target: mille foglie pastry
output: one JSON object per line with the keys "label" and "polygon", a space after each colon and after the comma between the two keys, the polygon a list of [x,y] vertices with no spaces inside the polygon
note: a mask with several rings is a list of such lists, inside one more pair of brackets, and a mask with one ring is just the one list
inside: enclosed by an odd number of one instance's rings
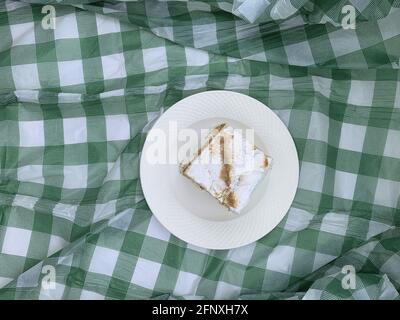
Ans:
{"label": "mille foglie pastry", "polygon": [[191,180],[201,188],[205,190],[231,211],[239,214],[245,208],[249,201],[252,193],[259,182],[265,176],[271,165],[271,158],[246,139],[241,130],[236,130],[232,127],[224,123],[222,123],[211,130],[206,139],[206,141],[197,152],[191,156],[190,160],[185,162],[180,165],[180,170],[183,175]]}

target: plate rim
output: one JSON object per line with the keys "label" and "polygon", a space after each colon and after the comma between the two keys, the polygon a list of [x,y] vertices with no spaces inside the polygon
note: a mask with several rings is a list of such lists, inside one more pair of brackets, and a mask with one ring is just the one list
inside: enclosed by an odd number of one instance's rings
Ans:
{"label": "plate rim", "polygon": [[[139,163],[139,175],[141,187],[144,197],[152,215],[157,221],[173,235],[179,239],[189,244],[202,248],[213,250],[228,250],[244,246],[256,242],[274,230],[287,214],[291,207],[298,190],[300,170],[299,159],[297,148],[293,138],[289,130],[285,124],[274,111],[262,102],[246,94],[228,90],[208,90],[189,95],[176,102],[163,112],[162,113],[147,132],[145,141],[142,148]],[[148,195],[149,193],[146,187],[143,187],[144,176],[145,164],[146,161],[144,155],[147,148],[149,134],[153,129],[158,128],[161,122],[177,107],[183,102],[188,99],[193,99],[194,96],[198,96],[220,94],[229,94],[243,97],[250,100],[254,103],[261,104],[272,118],[273,117],[282,125],[282,129],[286,131],[290,139],[288,141],[295,152],[294,153],[296,158],[294,162],[295,166],[296,175],[294,176],[295,180],[295,187],[293,192],[290,197],[287,207],[277,223],[271,228],[257,237],[255,237],[248,241],[244,241],[235,245],[223,246],[225,245],[205,245],[196,243],[171,230],[163,223],[163,219],[158,216],[157,212],[158,210],[154,208],[153,204],[148,201]],[[213,221],[213,223],[220,224],[232,220],[227,220],[225,221]],[[195,216],[199,219],[203,219],[202,217]]]}

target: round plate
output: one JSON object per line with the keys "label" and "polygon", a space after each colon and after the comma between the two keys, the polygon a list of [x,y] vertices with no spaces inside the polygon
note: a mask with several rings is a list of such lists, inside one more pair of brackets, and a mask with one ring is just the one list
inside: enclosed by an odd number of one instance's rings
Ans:
{"label": "round plate", "polygon": [[[140,175],[142,187],[147,203],[155,216],[172,234],[185,241],[197,246],[212,249],[229,249],[245,245],[255,241],[267,234],[283,219],[293,200],[297,189],[299,170],[298,156],[292,137],[283,122],[267,107],[257,100],[245,95],[228,91],[209,91],[190,96],[178,102],[167,110],[155,123],[148,135],[142,151],[140,166]],[[271,168],[266,176],[257,186],[251,197],[249,204],[240,215],[230,212],[208,193],[180,174],[179,169],[179,158],[182,154],[183,145],[193,144],[194,139],[182,139],[189,136],[188,131],[200,134],[202,129],[210,129],[223,121],[237,129],[254,129],[254,144],[274,159]],[[199,139],[195,141],[196,146],[203,139]]]}

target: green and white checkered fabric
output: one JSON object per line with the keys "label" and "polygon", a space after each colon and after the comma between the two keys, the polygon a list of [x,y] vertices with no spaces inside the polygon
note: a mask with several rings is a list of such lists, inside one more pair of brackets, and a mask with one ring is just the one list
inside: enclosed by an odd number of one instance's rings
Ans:
{"label": "green and white checkered fabric", "polygon": [[[129,1],[23,1],[1,0],[0,10],[0,299],[179,299],[183,298],[300,299],[400,299],[400,31],[400,1],[394,0],[321,0]],[[166,109],[185,96],[212,89],[225,89],[245,93],[268,105],[288,126],[298,150],[301,171],[298,190],[292,206],[283,221],[269,234],[255,243],[234,250],[214,251],[192,246],[174,237],[154,218],[143,197],[139,177],[139,158],[144,139],[153,122]],[[342,8],[345,4],[355,6],[356,29],[341,28]],[[43,6],[49,3],[54,6],[57,18],[55,30],[42,28]],[[55,268],[56,288],[42,286],[49,265]],[[355,287],[346,288],[343,284],[348,275],[342,272],[347,265],[355,269]]]}

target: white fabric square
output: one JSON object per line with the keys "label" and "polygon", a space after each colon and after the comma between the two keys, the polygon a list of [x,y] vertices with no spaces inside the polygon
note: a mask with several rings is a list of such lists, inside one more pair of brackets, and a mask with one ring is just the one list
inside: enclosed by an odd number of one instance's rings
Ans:
{"label": "white fabric square", "polygon": [[149,72],[163,69],[168,67],[168,65],[166,51],[165,47],[158,47],[154,48],[142,49],[144,67],[146,72]]}
{"label": "white fabric square", "polygon": [[211,8],[209,4],[203,2],[195,1],[188,1],[187,4],[185,4],[187,7],[188,11],[201,11],[210,12],[211,10]]}
{"label": "white fabric square", "polygon": [[208,75],[187,75],[189,76],[185,76],[185,81],[184,90],[193,90],[203,88],[205,88],[208,79]]}
{"label": "white fabric square", "polygon": [[159,37],[168,39],[172,41],[174,41],[174,31],[173,27],[170,27],[165,26],[161,27],[151,28],[151,31]]}
{"label": "white fabric square", "polygon": [[396,11],[391,14],[386,15],[386,17],[377,20],[377,23],[383,40],[385,40],[398,36],[398,32],[397,28],[393,28],[393,26],[397,24],[399,20],[399,16],[400,12]]}
{"label": "white fabric square", "polygon": [[134,210],[130,208],[129,209],[123,210],[124,211],[118,213],[118,219],[114,220],[110,223],[110,227],[111,226],[118,229],[126,231],[129,229],[131,222]]}
{"label": "white fabric square", "polygon": [[106,218],[108,218],[112,216],[117,212],[116,207],[116,200],[111,200],[107,202],[100,204],[96,204],[95,209],[95,211],[93,217],[93,223],[97,222]]}
{"label": "white fabric square", "polygon": [[352,297],[356,300],[370,300],[371,298],[370,294],[368,293],[367,288],[361,288],[352,291]]}
{"label": "white fabric square", "polygon": [[194,250],[194,251],[199,252],[204,254],[208,254],[210,253],[210,249],[208,249],[196,246],[191,244],[187,244],[187,249]]}
{"label": "white fabric square", "polygon": [[14,92],[15,96],[19,99],[20,102],[29,102],[38,103],[39,99],[39,91],[25,90],[15,90]]}
{"label": "white fabric square", "polygon": [[329,119],[325,114],[318,112],[312,112],[310,122],[308,134],[308,139],[311,139],[320,141],[324,142],[328,142],[329,123]]}
{"label": "white fabric square", "polygon": [[107,163],[107,167],[108,171],[107,175],[104,180],[104,182],[109,181],[116,181],[121,180],[121,173],[120,158],[118,158],[115,163]]}
{"label": "white fabric square", "polygon": [[311,50],[311,49],[307,41],[303,41],[303,42],[296,43],[284,46],[288,61],[290,65],[307,66],[313,65],[315,64]]}
{"label": "white fabric square", "polygon": [[372,106],[374,91],[375,83],[376,82],[372,81],[351,80],[351,84],[347,102],[354,105]]}
{"label": "white fabric square", "polygon": [[307,162],[302,162],[301,166],[299,182],[299,187],[306,190],[310,190],[316,192],[322,192],[325,175],[325,166],[320,164],[313,163]]}
{"label": "white fabric square", "polygon": [[130,125],[129,120],[127,115],[108,115],[110,116],[106,116],[106,125],[107,139],[108,141],[121,140],[126,140],[130,139]]}
{"label": "white fabric square", "polygon": [[4,287],[13,280],[13,278],[3,277],[0,276],[0,289]]}
{"label": "white fabric square", "polygon": [[165,227],[161,225],[159,221],[153,217],[152,216],[147,230],[146,235],[149,236],[165,241],[169,240],[171,234],[170,233]]}
{"label": "white fabric square", "polygon": [[324,291],[316,289],[308,289],[306,293],[303,297],[302,300],[321,300],[321,297]]}
{"label": "white fabric square", "polygon": [[[250,60],[261,61],[266,62],[268,60],[266,56],[265,52],[260,52],[253,54],[244,56],[244,59]],[[232,57],[228,57],[228,59],[230,58]]]}
{"label": "white fabric square", "polygon": [[185,47],[185,52],[187,65],[190,66],[200,66],[207,65],[209,62],[209,55],[207,51],[192,48],[188,47]]}
{"label": "white fabric square", "polygon": [[320,229],[322,231],[327,232],[338,235],[344,236],[346,233],[348,222],[349,216],[345,214],[341,214],[332,212],[329,212],[323,217]]}
{"label": "white fabric square", "polygon": [[335,259],[337,257],[335,256],[334,256],[317,252],[315,252],[315,256],[313,266],[312,272],[324,266]]}
{"label": "white fabric square", "polygon": [[104,300],[105,298],[104,296],[98,293],[91,291],[85,290],[83,290],[81,291],[80,300]]}
{"label": "white fabric square", "polygon": [[217,44],[218,43],[217,36],[217,28],[215,23],[210,23],[212,24],[198,25],[193,25],[193,33],[194,47],[199,48],[201,48]]}
{"label": "white fabric square", "polygon": [[114,269],[118,259],[119,253],[118,251],[100,246],[96,246],[90,263],[89,270],[91,272],[97,273],[109,276],[112,276]]}
{"label": "white fabric square", "polygon": [[163,92],[166,91],[167,87],[167,85],[165,84],[161,85],[155,86],[145,86],[144,89],[144,93],[147,94],[158,94]]}
{"label": "white fabric square", "polygon": [[308,227],[314,215],[304,210],[292,207],[289,211],[288,213],[288,217],[285,224],[284,229],[288,230],[293,232],[302,230]]}
{"label": "white fabric square", "polygon": [[115,13],[126,12],[127,8],[126,4],[125,2],[109,3],[105,2],[103,7],[102,9],[105,14],[111,13]]}
{"label": "white fabric square", "polygon": [[200,276],[197,275],[189,272],[180,271],[177,279],[173,294],[177,296],[192,296],[196,294],[196,292],[198,285],[200,281]]}
{"label": "white fabric square", "polygon": [[56,40],[61,39],[68,39],[79,38],[79,34],[78,29],[76,17],[75,13],[59,16],[56,17],[56,26],[54,30],[54,36]]}
{"label": "white fabric square", "polygon": [[396,89],[396,91],[394,103],[394,108],[400,108],[400,82],[397,82]]}
{"label": "white fabric square", "polygon": [[386,274],[392,279],[398,283],[400,283],[400,276],[399,272],[400,260],[400,255],[396,254],[394,254],[381,266],[380,271],[381,273],[385,273]]}
{"label": "white fabric square", "polygon": [[287,127],[289,126],[291,111],[290,109],[284,109],[282,110],[274,110],[274,111]]}
{"label": "white fabric square", "polygon": [[12,73],[14,84],[16,89],[40,89],[40,83],[38,71],[36,64],[23,64],[21,65],[14,65],[10,68],[12,68]]}
{"label": "white fabric square", "polygon": [[44,288],[42,285],[41,288],[39,296],[39,300],[60,300],[64,297],[63,296],[65,289],[65,285],[61,284],[56,282],[56,286],[54,290],[54,288]]}
{"label": "white fabric square", "polygon": [[284,245],[280,245],[275,247],[269,256],[267,262],[267,269],[274,271],[283,273],[290,274],[294,258],[295,249],[293,247]]}
{"label": "white fabric square", "polygon": [[17,283],[16,287],[19,288],[27,288],[37,287],[39,283],[39,277],[42,269],[43,261],[41,261],[41,262],[35,265],[25,272],[19,275],[17,279]]}
{"label": "white fabric square", "polygon": [[81,101],[82,95],[77,93],[58,93],[58,102],[61,103],[80,103]]}
{"label": "white fabric square", "polygon": [[120,32],[120,24],[118,19],[100,14],[96,14],[96,19],[97,31],[99,35],[114,33]]}
{"label": "white fabric square", "polygon": [[27,3],[25,3],[13,0],[6,0],[5,3],[6,10],[10,12],[26,6],[31,6]]}
{"label": "white fabric square", "polygon": [[221,281],[218,281],[214,299],[236,299],[240,295],[241,289],[240,287]]}
{"label": "white fabric square", "polygon": [[297,11],[297,8],[292,5],[290,1],[280,1],[276,2],[271,10],[271,14],[270,12],[271,17],[275,20],[286,19]]}
{"label": "white fabric square", "polygon": [[254,250],[256,246],[256,243],[252,243],[247,245],[233,249],[230,250],[228,254],[227,259],[229,259],[234,262],[244,265],[248,265],[252,257]]}
{"label": "white fabric square", "polygon": [[339,29],[336,31],[328,33],[329,38],[332,49],[336,58],[361,50],[361,47],[358,40],[358,37],[355,30],[347,29]]}
{"label": "white fabric square", "polygon": [[355,174],[336,170],[335,174],[334,191],[334,196],[340,198],[346,199],[353,200],[354,192],[357,180],[357,175]]}
{"label": "white fabric square", "polygon": [[64,256],[60,256],[58,259],[57,264],[67,266],[72,266],[73,258],[73,254],[71,254]]}
{"label": "white fabric square", "polygon": [[44,133],[44,128],[43,121],[19,121],[19,125],[20,147],[31,147],[44,146],[45,142]]}
{"label": "white fabric square", "polygon": [[230,74],[232,75],[228,75],[226,81],[225,85],[225,89],[249,89],[250,83],[251,78],[236,74]]}
{"label": "white fabric square", "polygon": [[83,67],[82,62],[81,60],[73,60],[71,61],[59,61],[58,64],[59,73],[60,85],[63,86],[75,85],[84,83]]}
{"label": "white fabric square", "polygon": [[74,144],[83,143],[87,142],[87,133],[86,118],[82,117],[78,118],[64,118],[63,121],[63,126],[64,144],[68,145],[70,144]]}
{"label": "white fabric square", "polygon": [[363,0],[350,0],[350,3],[356,8],[357,8],[359,12],[362,12],[370,3],[370,2]]}
{"label": "white fabric square", "polygon": [[71,220],[69,221],[74,221],[77,209],[78,208],[77,205],[63,204],[65,203],[58,202],[55,206],[53,210],[53,215],[66,219]]}
{"label": "white fabric square", "polygon": [[13,41],[12,42],[13,46],[34,44],[35,42],[35,32],[34,23],[32,22],[28,22],[26,23],[16,24],[12,24],[10,25],[10,29]]}
{"label": "white fabric square", "polygon": [[236,63],[240,61],[240,59],[233,57],[228,57],[230,56],[226,57],[227,64],[228,63]]}
{"label": "white fabric square", "polygon": [[331,89],[332,79],[322,77],[318,76],[312,76],[312,78],[314,89],[315,91],[320,93],[321,94],[326,97],[329,97],[331,92]]}
{"label": "white fabric square", "polygon": [[102,92],[99,95],[101,99],[112,97],[123,96],[125,94],[125,90],[123,89],[115,89],[117,90],[113,90]]}
{"label": "white fabric square", "polygon": [[367,238],[368,239],[384,232],[388,230],[393,227],[387,224],[383,223],[382,223],[372,220],[370,220],[368,229]]}
{"label": "white fabric square", "polygon": [[66,241],[61,237],[55,235],[51,235],[49,245],[47,256],[50,256],[62,249],[69,243]]}
{"label": "white fabric square", "polygon": [[379,178],[376,188],[374,203],[376,204],[393,208],[397,208],[399,204],[400,198],[400,182]]}
{"label": "white fabric square", "polygon": [[87,186],[88,170],[88,165],[65,165],[64,168],[64,177],[63,188],[71,189],[78,188],[86,188]]}
{"label": "white fabric square", "polygon": [[12,227],[7,227],[5,233],[2,249],[2,254],[7,254],[19,256],[26,257],[28,250],[30,242],[31,234],[32,232],[28,230]]}
{"label": "white fabric square", "polygon": [[366,131],[366,127],[358,125],[346,123],[342,123],[340,140],[339,144],[339,148],[342,149],[354,151],[358,152],[362,152],[365,136]]}
{"label": "white fabric square", "polygon": [[26,208],[30,210],[32,210],[36,204],[39,199],[36,197],[29,196],[18,194],[14,197],[12,205],[14,206],[18,206]]}
{"label": "white fabric square", "polygon": [[271,74],[270,77],[269,86],[270,90],[293,90],[293,80],[290,78],[285,78],[277,76],[275,76]]}
{"label": "white fabric square", "polygon": [[19,167],[17,170],[17,175],[18,181],[35,183],[44,184],[43,170],[43,166],[41,165],[26,165],[28,166]]}
{"label": "white fabric square", "polygon": [[386,156],[395,158],[400,159],[400,130],[396,130],[390,129],[388,131],[384,152],[385,157]]}
{"label": "white fabric square", "polygon": [[125,62],[124,56],[121,52],[117,54],[107,55],[101,57],[103,72],[104,79],[106,80],[126,77]]}
{"label": "white fabric square", "polygon": [[131,279],[131,282],[142,287],[152,290],[154,289],[158,276],[162,264],[141,258],[138,258],[133,275]]}

